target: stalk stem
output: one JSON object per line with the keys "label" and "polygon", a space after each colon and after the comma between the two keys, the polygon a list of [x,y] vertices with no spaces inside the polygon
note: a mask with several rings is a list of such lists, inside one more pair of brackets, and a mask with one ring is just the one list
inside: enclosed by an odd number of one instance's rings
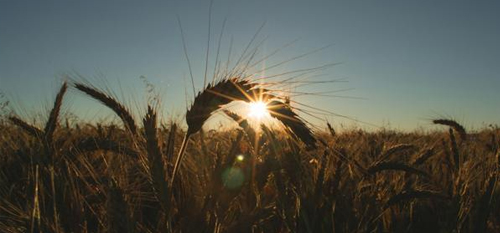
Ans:
{"label": "stalk stem", "polygon": [[177,173],[180,166],[181,161],[187,147],[188,141],[192,133],[188,132],[185,135],[185,136],[181,145],[181,147],[177,158],[174,166],[171,181],[171,186],[173,186],[176,176]]}

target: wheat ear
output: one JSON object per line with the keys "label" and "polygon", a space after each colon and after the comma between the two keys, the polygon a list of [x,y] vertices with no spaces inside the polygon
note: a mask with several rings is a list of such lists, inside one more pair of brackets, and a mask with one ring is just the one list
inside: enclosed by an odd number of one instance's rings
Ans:
{"label": "wheat ear", "polygon": [[190,136],[200,130],[205,122],[211,115],[214,112],[222,106],[230,103],[233,101],[249,101],[249,91],[257,85],[249,82],[248,80],[236,78],[232,78],[230,79],[224,79],[215,84],[210,84],[196,96],[192,105],[186,112],[186,120],[188,127],[175,163],[170,184],[173,184],[187,146]]}
{"label": "wheat ear", "polygon": [[83,92],[93,98],[97,100],[112,110],[121,118],[124,123],[125,127],[129,129],[131,133],[135,135],[137,131],[137,128],[134,120],[132,116],[125,106],[121,104],[116,100],[110,96],[99,90],[95,88],[79,83],[75,83],[74,86],[77,89]]}
{"label": "wheat ear", "polygon": [[311,131],[304,122],[292,109],[290,105],[283,102],[276,100],[274,100],[267,104],[271,116],[277,119],[281,122],[295,134],[300,140],[306,144],[308,148],[315,149],[316,147],[316,139],[313,135]]}
{"label": "wheat ear", "polygon": [[15,116],[10,116],[8,119],[14,124],[16,125],[31,135],[35,137],[40,137],[44,134],[43,131],[34,126],[33,126],[21,119]]}
{"label": "wheat ear", "polygon": [[148,111],[146,115],[143,120],[143,126],[144,124],[146,143],[148,164],[149,166],[150,175],[156,198],[159,202],[163,210],[167,215],[169,207],[170,195],[168,191],[168,183],[166,177],[166,170],[164,164],[157,134],[157,115],[155,110],[150,106],[148,106]]}
{"label": "wheat ear", "polygon": [[46,123],[44,131],[44,135],[46,140],[49,145],[52,143],[53,139],[53,135],[56,127],[62,103],[62,100],[65,93],[67,89],[67,83],[63,83],[57,95],[55,100],[54,105],[50,113],[48,121]]}
{"label": "wheat ear", "polygon": [[445,125],[450,127],[454,129],[460,136],[460,137],[462,140],[466,140],[467,134],[465,128],[454,120],[446,119],[436,119],[432,121],[435,124]]}
{"label": "wheat ear", "polygon": [[240,127],[244,130],[248,137],[250,141],[250,142],[254,143],[255,142],[256,134],[254,129],[249,126],[248,121],[239,115],[231,111],[227,110],[224,109],[223,112],[232,119],[236,122],[237,122]]}
{"label": "wheat ear", "polygon": [[336,132],[329,122],[327,122],[327,126],[331,136],[334,137],[336,136]]}

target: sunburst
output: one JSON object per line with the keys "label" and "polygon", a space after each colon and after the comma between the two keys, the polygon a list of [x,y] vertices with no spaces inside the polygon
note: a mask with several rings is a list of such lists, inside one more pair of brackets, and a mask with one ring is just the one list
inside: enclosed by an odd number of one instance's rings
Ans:
{"label": "sunburst", "polygon": [[247,109],[248,113],[247,116],[252,119],[258,120],[262,120],[265,117],[269,117],[270,115],[267,106],[267,104],[262,101],[257,101],[253,102],[247,103]]}

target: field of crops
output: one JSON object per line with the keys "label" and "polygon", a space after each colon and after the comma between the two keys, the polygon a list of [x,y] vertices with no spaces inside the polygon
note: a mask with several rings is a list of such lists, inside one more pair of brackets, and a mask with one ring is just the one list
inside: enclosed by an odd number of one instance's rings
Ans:
{"label": "field of crops", "polygon": [[[0,232],[500,232],[500,190],[498,181],[500,162],[500,128],[492,127],[471,133],[452,120],[440,119],[433,121],[443,130],[431,133],[407,133],[382,130],[371,132],[352,130],[339,133],[325,122],[324,131],[311,131],[294,112],[290,103],[268,93],[270,113],[285,127],[281,129],[264,126],[252,129],[243,116],[227,111],[223,112],[239,123],[239,128],[223,131],[203,131],[202,127],[212,113],[233,100],[246,100],[255,88],[244,80],[223,79],[201,91],[186,114],[187,130],[176,124],[163,124],[153,104],[142,119],[135,119],[125,106],[98,89],[79,83],[63,84],[43,127],[34,126],[20,116],[10,115],[0,123]],[[61,104],[67,88],[74,88],[110,108],[122,122],[117,125],[67,123],[60,115]],[[234,85],[241,93],[229,91]]]}

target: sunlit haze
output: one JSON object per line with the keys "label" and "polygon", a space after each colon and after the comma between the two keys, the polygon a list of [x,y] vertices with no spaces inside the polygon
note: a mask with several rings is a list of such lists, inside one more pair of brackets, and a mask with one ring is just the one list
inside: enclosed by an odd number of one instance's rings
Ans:
{"label": "sunlit haze", "polygon": [[[271,77],[267,82],[275,82],[303,74],[287,84],[271,86],[290,96],[292,107],[306,111],[297,113],[309,122],[324,128],[326,119],[337,128],[355,126],[371,130],[377,126],[405,130],[434,128],[429,119],[441,117],[454,118],[468,128],[480,128],[490,124],[500,124],[500,75],[500,1],[359,1],[215,0],[209,21],[210,1],[193,0],[181,1],[0,1],[0,91],[5,95],[0,101],[9,101],[14,110],[23,114],[41,114],[45,116],[61,82],[68,79],[81,80],[80,75],[95,86],[110,90],[123,102],[139,115],[145,111],[144,103],[158,94],[161,100],[162,121],[177,120],[181,123],[186,109],[194,98],[190,72],[183,45],[179,21],[183,29],[186,51],[191,63],[195,92],[201,91],[206,75],[207,83],[215,76],[230,70],[244,52],[247,45],[255,37],[243,60],[253,56],[253,48],[259,48],[250,64],[243,63],[254,78]],[[115,119],[113,113],[75,90],[70,90],[62,111],[84,120]],[[261,118],[265,113],[261,104],[250,105],[249,117]],[[206,127],[226,119],[217,114]],[[320,67],[309,74],[305,70]],[[306,106],[329,111],[320,112]]]}
{"label": "sunlit haze", "polygon": [[248,116],[249,118],[253,118],[259,120],[263,118],[264,117],[269,116],[269,111],[268,113],[267,107],[265,103],[260,101],[256,101],[258,102],[252,102],[247,104],[248,106]]}

